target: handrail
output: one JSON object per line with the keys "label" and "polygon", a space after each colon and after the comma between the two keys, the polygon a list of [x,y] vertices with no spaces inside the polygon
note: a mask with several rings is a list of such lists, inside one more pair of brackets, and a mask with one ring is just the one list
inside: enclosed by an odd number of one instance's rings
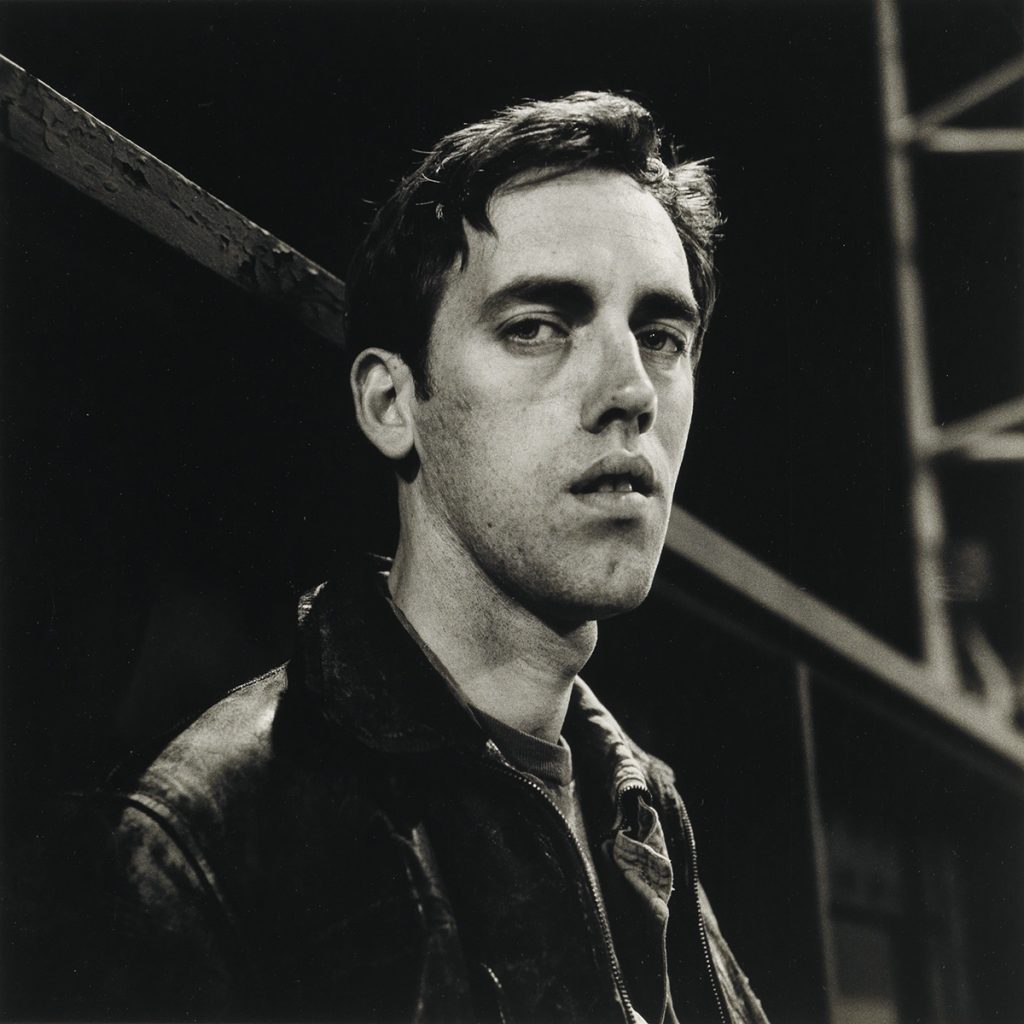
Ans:
{"label": "handrail", "polygon": [[[882,681],[1018,766],[1024,769],[1024,737],[1014,729],[1008,718],[973,694],[954,688],[953,681],[936,679],[933,670],[890,645],[820,599],[806,591],[677,505],[672,510],[666,541],[666,552],[709,574],[730,589],[856,667]],[[669,574],[661,573],[659,587],[674,587]]]}

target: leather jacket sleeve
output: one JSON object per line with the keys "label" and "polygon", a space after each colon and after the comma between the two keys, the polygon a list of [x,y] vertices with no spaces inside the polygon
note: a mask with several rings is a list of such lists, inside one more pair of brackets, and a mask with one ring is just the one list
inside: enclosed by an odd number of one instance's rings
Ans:
{"label": "leather jacket sleeve", "polygon": [[112,977],[105,979],[105,987],[117,993],[117,997],[131,1016],[134,1001],[185,1019],[225,1017],[241,1010],[231,979],[238,972],[228,969],[226,932],[230,930],[224,914],[195,867],[167,830],[167,825],[143,810],[129,805],[123,810],[111,837],[106,866],[116,874],[110,881],[109,927],[113,953],[107,960]]}
{"label": "leather jacket sleeve", "polygon": [[40,914],[41,926],[35,937],[36,957],[45,956],[51,972],[48,998],[61,1017],[96,1020],[229,1019],[247,1016],[226,954],[228,922],[194,866],[161,819],[128,802],[80,800],[57,826],[58,841],[48,840],[48,866],[36,865],[36,871],[45,870],[48,908]]}

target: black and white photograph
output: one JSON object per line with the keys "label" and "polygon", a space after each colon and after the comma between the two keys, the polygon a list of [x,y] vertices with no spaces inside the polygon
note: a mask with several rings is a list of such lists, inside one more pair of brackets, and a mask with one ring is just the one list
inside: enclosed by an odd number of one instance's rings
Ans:
{"label": "black and white photograph", "polygon": [[1024,5],[1018,0],[1,0],[0,38],[0,1020],[579,1024],[1020,1024],[1024,1017]]}

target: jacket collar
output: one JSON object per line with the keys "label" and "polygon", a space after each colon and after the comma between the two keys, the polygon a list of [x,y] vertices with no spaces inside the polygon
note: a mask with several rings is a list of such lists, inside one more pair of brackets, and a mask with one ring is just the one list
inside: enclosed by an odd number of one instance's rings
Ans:
{"label": "jacket collar", "polygon": [[[339,580],[322,584],[301,598],[299,609],[299,655],[306,688],[313,694],[326,718],[371,749],[396,753],[423,752],[449,746],[464,746],[488,755],[489,739],[444,668],[400,616],[387,597],[386,576],[391,561],[370,555]],[[616,797],[629,790],[649,788],[641,754],[585,683],[577,679],[571,699],[564,732],[577,760],[584,758]]]}
{"label": "jacket collar", "polygon": [[457,690],[428,650],[414,641],[386,596],[386,574],[391,561],[371,556],[356,565],[340,580],[324,583],[299,600],[299,650],[306,688],[315,696],[325,717],[372,749],[390,752],[421,752],[455,744],[484,747],[488,739]]}
{"label": "jacket collar", "polygon": [[606,779],[611,791],[619,797],[628,790],[649,790],[647,774],[640,758],[647,758],[632,742],[612,715],[583,681],[577,677],[563,732],[571,748],[580,750],[588,759],[595,775]]}

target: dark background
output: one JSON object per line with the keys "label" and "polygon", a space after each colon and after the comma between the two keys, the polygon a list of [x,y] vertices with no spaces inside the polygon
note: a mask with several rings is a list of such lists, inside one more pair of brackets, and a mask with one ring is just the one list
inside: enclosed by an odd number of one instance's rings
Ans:
{"label": "dark background", "polygon": [[[872,9],[870,2],[402,2],[4,3],[0,8],[0,52],[339,276],[376,203],[440,135],[512,101],[591,88],[625,91],[649,105],[684,157],[712,156],[728,224],[720,255],[722,293],[700,369],[697,412],[676,500],[722,533],[897,647],[919,654],[910,554],[907,477]],[[20,158],[0,151],[3,571],[4,773],[8,825],[43,791],[92,782],[122,749],[289,655],[295,594],[330,575],[354,549],[388,547],[391,518],[348,424],[342,353],[106,212]],[[917,174],[937,416],[946,423],[1024,392],[1020,156],[926,157]],[[593,670],[638,738],[677,760],[695,734],[713,757],[719,729],[757,740],[751,760],[696,769],[699,793],[754,786],[759,756],[793,740],[793,710],[764,696],[786,668],[714,649],[657,607],[608,625]],[[926,105],[1022,50],[1021,4],[979,0],[902,3],[912,108]],[[999,570],[979,612],[995,644],[1020,674],[1024,496],[1019,466],[978,466],[950,473],[944,492],[954,535],[985,537]],[[697,801],[713,856],[739,843],[784,844],[784,833],[751,835]],[[1019,125],[1024,91],[1017,87],[960,123]],[[653,685],[694,665],[714,666],[690,687]],[[797,821],[804,795],[779,795],[777,816]],[[738,936],[745,964],[766,948],[762,936]],[[755,871],[751,890],[771,883]]]}

